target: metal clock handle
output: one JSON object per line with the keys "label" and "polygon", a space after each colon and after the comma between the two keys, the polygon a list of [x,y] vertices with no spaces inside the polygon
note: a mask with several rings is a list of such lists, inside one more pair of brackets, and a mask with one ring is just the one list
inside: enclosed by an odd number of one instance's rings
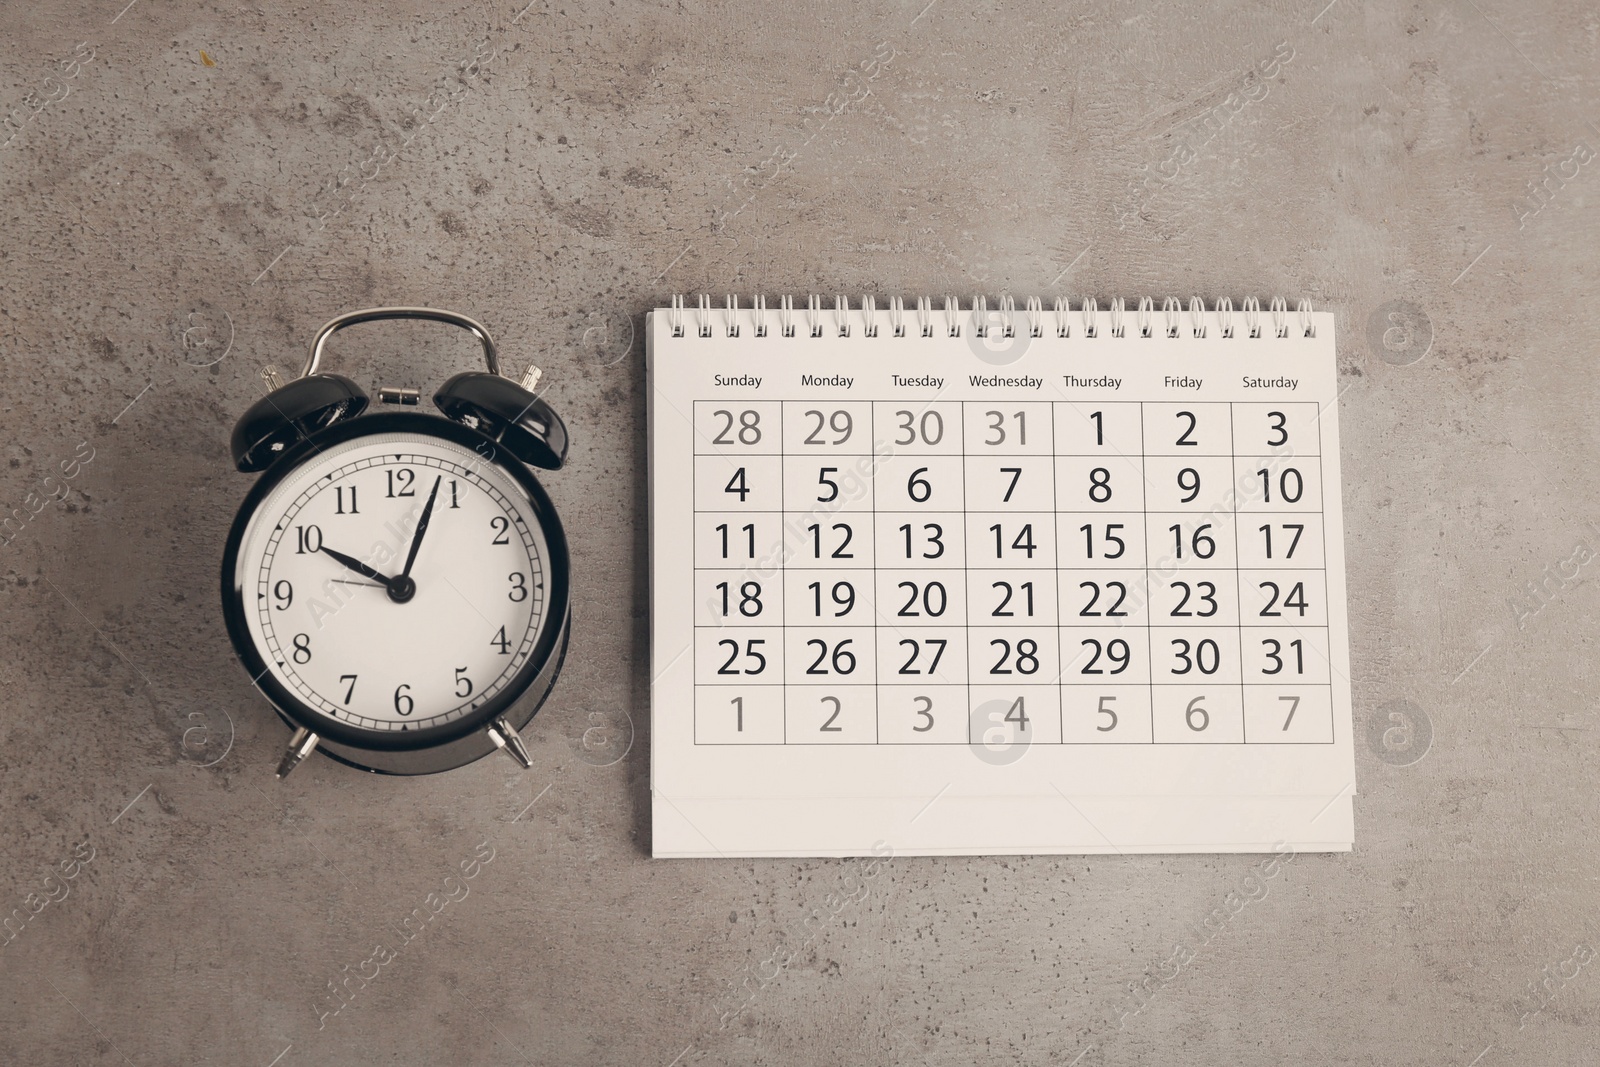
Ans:
{"label": "metal clock handle", "polygon": [[318,372],[326,342],[333,334],[346,327],[366,322],[396,319],[418,319],[434,321],[457,326],[474,334],[481,343],[489,373],[500,375],[497,349],[486,327],[472,318],[455,312],[433,308],[400,306],[360,309],[339,315],[322,326],[313,338],[309,355],[300,376],[306,377]]}

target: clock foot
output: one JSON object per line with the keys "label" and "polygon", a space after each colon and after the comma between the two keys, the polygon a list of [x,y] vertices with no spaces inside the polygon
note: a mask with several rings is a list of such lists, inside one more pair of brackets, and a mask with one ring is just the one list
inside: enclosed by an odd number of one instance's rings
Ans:
{"label": "clock foot", "polygon": [[489,725],[486,732],[497,748],[503,748],[524,770],[532,767],[531,756],[519,735],[506,719],[502,716]]}
{"label": "clock foot", "polygon": [[281,780],[287,776],[318,744],[319,736],[300,726],[295,730],[288,747],[277,769],[276,777]]}

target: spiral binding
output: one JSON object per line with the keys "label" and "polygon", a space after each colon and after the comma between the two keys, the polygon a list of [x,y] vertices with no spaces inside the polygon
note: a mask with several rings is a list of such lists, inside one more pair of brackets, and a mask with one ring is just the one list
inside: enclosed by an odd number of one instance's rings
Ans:
{"label": "spiral binding", "polygon": [[[887,331],[882,333],[877,298],[863,295],[858,308],[852,311],[848,295],[836,294],[829,309],[820,295],[808,295],[804,310],[806,334],[811,337],[850,337],[857,322],[864,337],[934,336],[936,325],[933,298],[917,296],[914,324],[907,320],[904,299],[898,296],[887,298]],[[960,337],[969,323],[975,337],[987,339],[996,328],[1004,338],[1016,337],[1019,326],[1018,310],[1013,296],[1003,294],[991,312],[986,295],[976,295],[964,313],[955,295],[943,296],[943,329],[947,336]],[[1192,336],[1205,339],[1213,327],[1222,338],[1236,337],[1235,309],[1231,298],[1219,298],[1209,312],[1200,296],[1190,297],[1186,310],[1182,301],[1169,295],[1162,304],[1163,334],[1169,338],[1180,337],[1186,325]],[[1077,308],[1079,324],[1075,334],[1070,301],[1057,295],[1052,304],[1055,337],[1101,337],[1101,309],[1095,297],[1083,297]],[[741,315],[747,313],[754,337],[770,336],[767,297],[757,295],[750,306],[741,309],[737,295],[727,294],[722,310],[721,331],[725,337],[741,337]],[[1303,338],[1316,337],[1311,303],[1303,299],[1296,303],[1297,325],[1291,328],[1287,300],[1274,296],[1268,304],[1271,337],[1288,338],[1295,327]],[[1238,309],[1244,323],[1240,336],[1257,339],[1267,336],[1259,298],[1246,297]],[[1133,318],[1137,337],[1150,338],[1158,335],[1153,298],[1141,297]],[[1046,328],[1043,300],[1030,296],[1022,311],[1028,338],[1043,337]],[[1121,297],[1111,299],[1106,311],[1106,335],[1120,338],[1126,336],[1127,303]],[[694,328],[698,337],[714,337],[712,297],[701,293],[696,299]],[[781,337],[797,337],[793,297],[780,296],[775,324]],[[676,294],[667,313],[672,337],[685,337],[686,297]]]}

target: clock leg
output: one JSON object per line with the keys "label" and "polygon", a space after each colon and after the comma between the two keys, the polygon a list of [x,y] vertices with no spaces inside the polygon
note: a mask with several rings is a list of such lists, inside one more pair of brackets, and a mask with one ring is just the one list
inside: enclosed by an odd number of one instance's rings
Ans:
{"label": "clock leg", "polygon": [[531,755],[517,732],[503,715],[486,727],[486,732],[497,748],[503,748],[524,770],[532,767]]}
{"label": "clock leg", "polygon": [[300,726],[292,736],[288,747],[278,767],[276,777],[281,780],[291,773],[300,762],[313,751],[319,740],[319,736]]}

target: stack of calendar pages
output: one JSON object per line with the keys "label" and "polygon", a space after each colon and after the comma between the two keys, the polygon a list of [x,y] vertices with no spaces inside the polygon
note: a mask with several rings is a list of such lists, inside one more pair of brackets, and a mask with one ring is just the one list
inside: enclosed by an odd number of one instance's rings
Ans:
{"label": "stack of calendar pages", "polygon": [[830,856],[876,854],[1002,854],[1349,850],[1353,841],[1354,770],[1332,315],[1279,302],[1041,303],[870,300],[740,301],[699,299],[652,312],[646,329],[649,376],[653,849],[656,856]]}

